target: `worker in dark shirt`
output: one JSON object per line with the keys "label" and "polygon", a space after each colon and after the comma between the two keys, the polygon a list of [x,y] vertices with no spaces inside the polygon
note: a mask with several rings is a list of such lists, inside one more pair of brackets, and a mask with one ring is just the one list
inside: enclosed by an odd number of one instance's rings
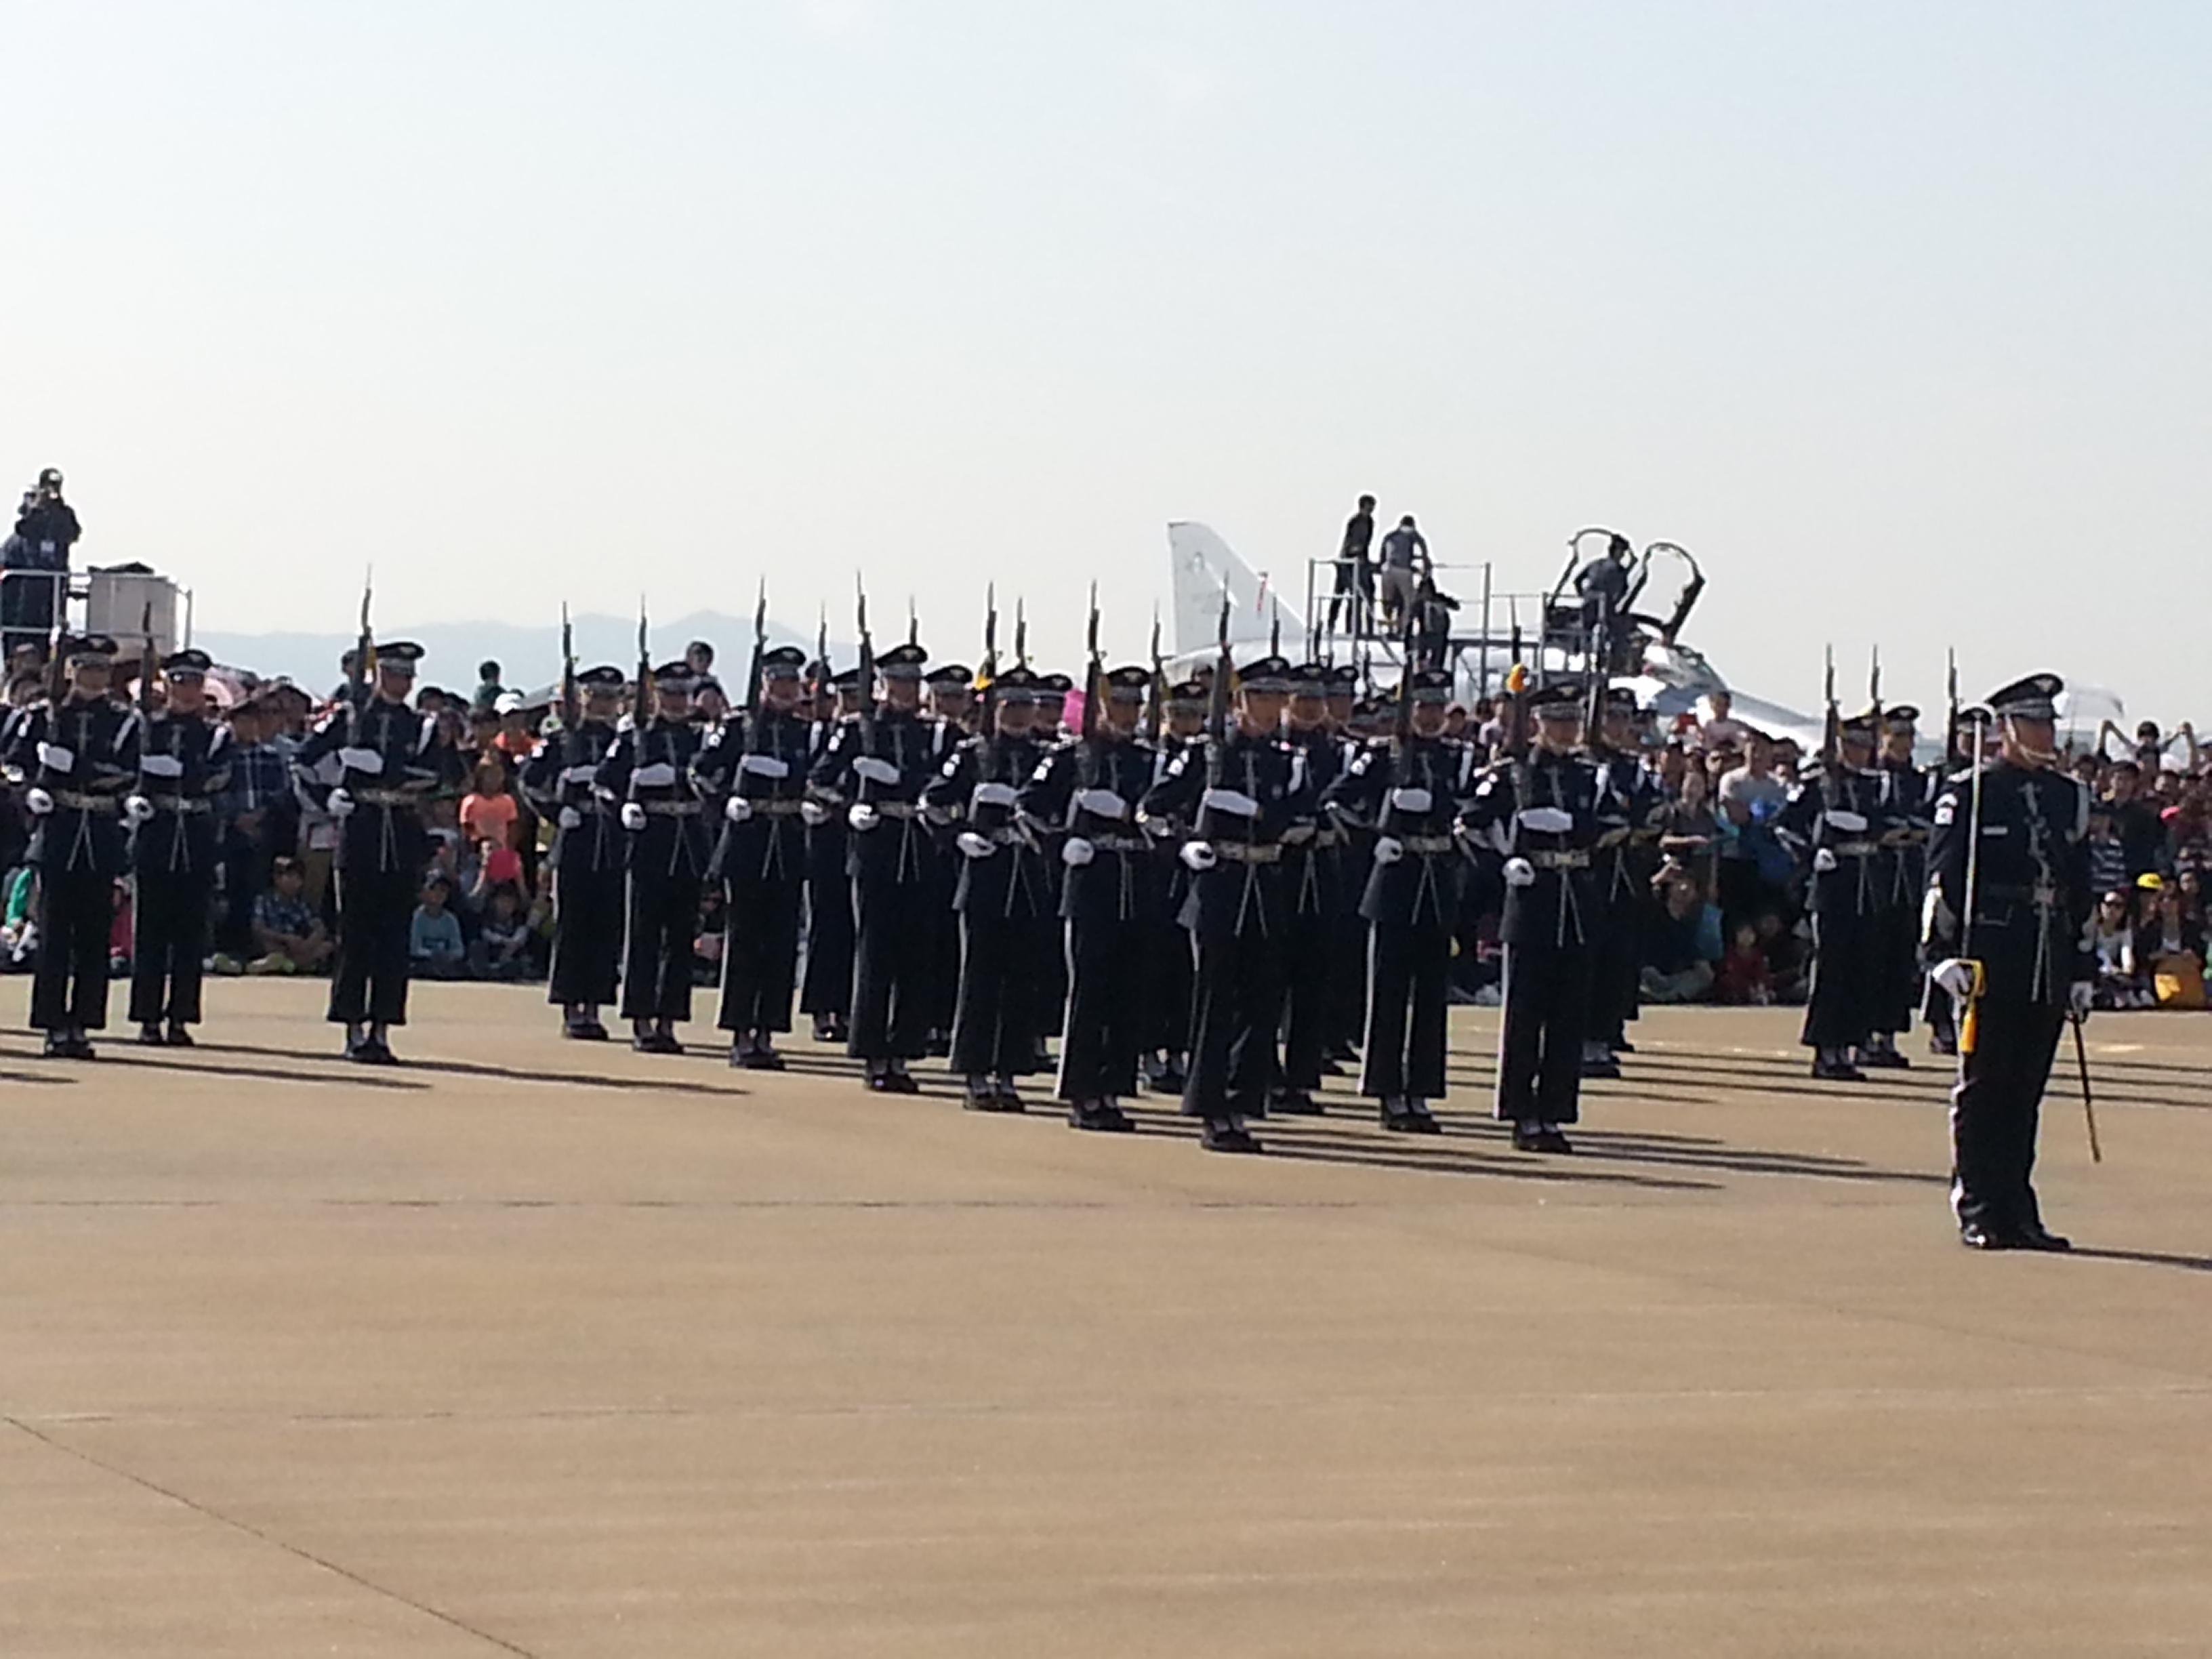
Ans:
{"label": "worker in dark shirt", "polygon": [[1371,549],[1375,531],[1374,511],[1376,502],[1373,495],[1360,495],[1357,511],[1346,522],[1334,567],[1334,591],[1328,607],[1328,629],[1333,634],[1338,627],[1340,609],[1350,597],[1352,629],[1355,635],[1369,631],[1375,591]]}

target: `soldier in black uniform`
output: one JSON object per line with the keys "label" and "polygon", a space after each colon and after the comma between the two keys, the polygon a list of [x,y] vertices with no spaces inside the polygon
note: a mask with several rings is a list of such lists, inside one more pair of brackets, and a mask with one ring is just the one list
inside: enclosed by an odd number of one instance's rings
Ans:
{"label": "soldier in black uniform", "polygon": [[1474,750],[1443,736],[1452,680],[1449,670],[1416,670],[1405,693],[1408,729],[1389,746],[1364,747],[1324,796],[1326,803],[1371,832],[1371,846],[1358,909],[1368,926],[1369,960],[1361,1091],[1376,1100],[1382,1127],[1398,1132],[1439,1133],[1428,1103],[1446,1093],[1447,1014],[1451,951],[1463,880],[1464,859],[1453,830],[1457,815],[1472,797],[1475,771]]}
{"label": "soldier in black uniform", "polygon": [[1881,914],[1880,985],[1875,994],[1874,1027],[1859,1057],[1860,1065],[1905,1070],[1911,1063],[1896,1047],[1896,1036],[1909,1030],[1923,999],[1920,912],[1926,887],[1926,848],[1934,798],[1943,781],[1939,769],[1921,767],[1913,757],[1918,709],[1899,704],[1882,711],[1875,768],[1898,829],[1889,859],[1892,900]]}
{"label": "soldier in black uniform", "polygon": [[[1370,865],[1374,836],[1371,828],[1352,817],[1325,820],[1319,838],[1325,845],[1334,843],[1340,872],[1340,898],[1331,926],[1328,950],[1328,995],[1331,1012],[1323,1069],[1339,1075],[1358,1062],[1365,1018],[1368,923],[1361,914],[1362,875]],[[1369,747],[1370,738],[1353,729],[1353,714],[1360,674],[1358,666],[1346,662],[1328,667],[1326,677],[1327,722],[1335,754],[1334,775],[1340,775]]]}
{"label": "soldier in black uniform", "polygon": [[1119,1103],[1135,1091],[1151,1015],[1159,913],[1160,858],[1155,844],[1136,824],[1136,807],[1156,781],[1154,749],[1137,736],[1139,715],[1152,678],[1149,669],[1129,665],[1099,675],[1100,707],[1092,733],[1053,749],[1020,794],[1019,809],[1025,821],[1063,834],[1059,857],[1065,872],[1059,915],[1065,919],[1069,989],[1056,1092],[1068,1105],[1072,1127],[1088,1131],[1126,1132],[1134,1127]]}
{"label": "soldier in black uniform", "polygon": [[634,1049],[667,1055],[684,1052],[673,1027],[691,1018],[691,966],[712,842],[693,768],[706,735],[691,706],[697,677],[689,659],[677,659],[653,670],[653,711],[642,726],[625,720],[599,768],[594,787],[619,805],[618,818],[626,832],[626,921],[620,1005],[622,1016],[632,1023]]}
{"label": "soldier in black uniform", "polygon": [[170,654],[161,665],[167,684],[167,707],[146,717],[140,737],[138,789],[125,800],[134,890],[131,1018],[138,1024],[143,1043],[191,1046],[189,1027],[201,1019],[203,966],[208,953],[211,899],[222,851],[214,799],[228,786],[231,761],[229,726],[210,719],[204,678],[211,662],[205,653],[188,649]]}
{"label": "soldier in black uniform", "polygon": [[1894,902],[1893,864],[1906,825],[1891,806],[1886,780],[1872,769],[1875,714],[1870,710],[1842,721],[1836,759],[1808,769],[1777,823],[1785,842],[1809,854],[1811,866],[1808,905],[1814,923],[1815,955],[1802,1042],[1814,1050],[1812,1076],[1831,1081],[1863,1081],[1856,1057],[1863,1051],[1878,1019],[1886,910]]}
{"label": "soldier in black uniform", "polygon": [[[1154,988],[1145,1017],[1146,1033],[1142,1044],[1146,1086],[1153,1092],[1181,1096],[1186,1085],[1194,1006],[1194,951],[1192,938],[1178,920],[1194,875],[1178,854],[1188,824],[1158,817],[1146,826],[1153,845],[1154,878],[1160,896],[1151,933],[1149,977]],[[1151,784],[1157,787],[1181,753],[1199,742],[1207,708],[1207,685],[1195,678],[1169,686],[1163,699],[1160,741],[1152,756]]]}
{"label": "soldier in black uniform", "polygon": [[1618,1053],[1631,1051],[1625,1026],[1638,1018],[1640,976],[1653,879],[1658,866],[1654,817],[1664,800],[1659,785],[1644,761],[1637,736],[1638,705],[1632,690],[1609,687],[1602,703],[1601,728],[1589,750],[1598,775],[1601,832],[1592,860],[1601,898],[1593,969],[1592,1024],[1584,1041],[1583,1068],[1584,1078],[1619,1078]]}
{"label": "soldier in black uniform", "polygon": [[855,934],[848,1053],[864,1062],[866,1087],[878,1092],[919,1093],[907,1066],[927,1053],[933,1000],[935,850],[921,814],[921,793],[939,770],[939,730],[920,711],[921,673],[927,654],[918,644],[892,647],[878,659],[884,700],[877,713],[842,725],[811,769],[809,789],[818,805],[842,813],[849,827],[848,867],[854,890]]}
{"label": "soldier in black uniform", "polygon": [[[962,936],[953,900],[962,861],[953,843],[962,824],[957,813],[951,823],[933,818],[932,858],[933,889],[927,907],[933,927],[932,967],[928,980],[932,999],[927,1053],[935,1058],[951,1054],[961,969]],[[924,717],[931,730],[930,757],[933,766],[940,769],[957,746],[975,730],[975,674],[965,664],[946,663],[930,668],[924,676],[927,707]]]}
{"label": "soldier in black uniform", "polygon": [[[1333,815],[1323,814],[1311,830],[1295,824],[1286,832],[1282,877],[1288,900],[1286,936],[1283,942],[1285,990],[1282,1079],[1267,1101],[1269,1114],[1317,1116],[1325,1109],[1316,1097],[1335,1036],[1332,948],[1341,941],[1341,915],[1351,907],[1341,857],[1345,834]],[[1291,670],[1291,691],[1285,714],[1285,738],[1297,771],[1297,785],[1319,799],[1341,769],[1341,751],[1328,726],[1326,701],[1329,672],[1327,665],[1313,661]]]}
{"label": "soldier in black uniform", "polygon": [[609,1036],[599,1011],[616,1000],[623,937],[625,840],[611,802],[596,791],[599,769],[614,742],[624,672],[617,667],[601,665],[576,675],[581,706],[574,730],[550,721],[544,740],[520,767],[520,781],[527,799],[557,826],[550,854],[554,877],[555,924],[547,998],[563,1010],[564,1037],[603,1042]]}
{"label": "soldier in black uniform", "polygon": [[1600,895],[1594,878],[1591,853],[1601,833],[1595,769],[1576,750],[1581,724],[1581,690],[1570,681],[1530,693],[1528,702],[1536,721],[1537,747],[1528,759],[1501,762],[1483,775],[1462,820],[1469,831],[1487,835],[1503,859],[1504,982],[1495,1115],[1514,1125],[1513,1143],[1520,1151],[1571,1152],[1562,1126],[1577,1121],[1582,1047],[1591,1012],[1593,947]]}
{"label": "soldier in black uniform", "polygon": [[[854,908],[848,862],[848,826],[844,811],[809,798],[799,809],[805,832],[805,955],[799,1009],[811,1018],[812,1041],[842,1045],[848,1041],[854,958]],[[858,667],[837,672],[830,680],[831,696],[818,698],[811,738],[810,768],[828,748],[843,723],[856,718],[862,697]]]}
{"label": "soldier in black uniform", "polygon": [[[430,793],[459,789],[465,775],[462,759],[439,734],[436,719],[407,707],[422,647],[410,641],[394,641],[374,647],[374,682],[359,707],[334,708],[294,755],[295,777],[342,822],[341,840],[335,857],[338,902],[337,951],[328,1018],[346,1027],[346,1056],[367,1064],[394,1064],[388,1029],[406,1024],[411,920],[431,852],[422,807]],[[335,763],[331,774],[322,769],[326,757]]]}
{"label": "soldier in black uniform", "polygon": [[1018,792],[1035,770],[1042,749],[1032,734],[1036,676],[1018,665],[1005,672],[985,693],[990,707],[982,717],[992,729],[963,740],[922,793],[931,822],[950,831],[957,864],[952,900],[959,938],[957,991],[950,1045],[951,1068],[964,1079],[963,1103],[969,1110],[1018,1113],[1025,1108],[1014,1080],[1036,1068],[1040,987],[1035,969],[1043,951],[1039,937],[1056,931],[1035,832],[1016,817]]}
{"label": "soldier in black uniform", "polygon": [[806,859],[802,809],[806,774],[812,757],[811,723],[804,708],[804,653],[788,646],[763,653],[755,705],[731,717],[705,739],[694,773],[707,791],[726,794],[723,827],[708,868],[708,881],[721,884],[725,895],[725,939],[718,1026],[732,1033],[731,1065],[746,1069],[783,1070],[773,1036],[790,1029]]}
{"label": "soldier in black uniform", "polygon": [[1261,1150],[1244,1121],[1261,1115],[1279,1078],[1277,1039],[1284,995],[1283,952],[1289,935],[1291,896],[1283,880],[1284,836],[1302,827],[1310,835],[1318,815],[1318,801],[1279,732],[1291,684],[1289,664],[1272,655],[1251,665],[1236,694],[1236,720],[1224,738],[1185,747],[1141,804],[1143,817],[1192,825],[1180,855],[1194,877],[1180,916],[1197,944],[1191,1059],[1182,1110],[1204,1122],[1202,1143],[1207,1150],[1249,1152]]}
{"label": "soldier in black uniform", "polygon": [[2055,699],[2064,687],[2057,675],[2035,674],[2000,690],[1988,700],[2002,731],[2000,756],[1949,779],[1934,805],[1929,849],[1929,945],[1942,959],[1932,977],[1963,1004],[1960,1070],[1953,1092],[1954,1209],[1965,1243],[1975,1249],[2066,1250],[2069,1242],[2045,1228],[2031,1180],[2040,1103],[2065,1021],[2087,1018],[2095,964],[2085,942],[2093,903],[2087,840],[2088,793],[2057,765]]}
{"label": "soldier in black uniform", "polygon": [[[1041,1069],[1052,1066],[1048,1040],[1060,1036],[1070,974],[1058,926],[1038,931],[1036,940],[1038,985],[1036,997],[1037,1063]],[[1066,737],[1065,715],[1066,700],[1075,688],[1072,676],[1052,672],[1038,675],[1036,714],[1031,732],[1041,749],[1057,744]],[[1053,842],[1054,831],[1039,830],[1046,855],[1043,866],[1048,916],[1057,917],[1066,871]]]}
{"label": "soldier in black uniform", "polygon": [[40,946],[31,996],[30,1024],[46,1033],[44,1049],[49,1058],[93,1059],[89,1034],[106,1024],[115,881],[125,867],[125,842],[118,802],[138,775],[139,716],[108,696],[114,641],[96,636],[56,643],[65,664],[66,688],[59,704],[34,703],[12,718],[4,747],[8,770],[28,781],[25,804],[35,823],[24,860],[36,871],[35,926]]}

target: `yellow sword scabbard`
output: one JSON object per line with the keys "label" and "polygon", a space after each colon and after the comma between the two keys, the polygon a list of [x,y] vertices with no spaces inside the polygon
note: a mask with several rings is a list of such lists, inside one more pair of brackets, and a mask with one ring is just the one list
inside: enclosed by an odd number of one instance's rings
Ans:
{"label": "yellow sword scabbard", "polygon": [[1959,1048],[1961,1055],[1971,1055],[1975,1050],[1978,1040],[1979,1004],[1985,992],[1986,976],[1984,965],[1979,959],[1966,959],[1965,965],[1971,970],[1971,981],[1960,1018],[1959,1033]]}

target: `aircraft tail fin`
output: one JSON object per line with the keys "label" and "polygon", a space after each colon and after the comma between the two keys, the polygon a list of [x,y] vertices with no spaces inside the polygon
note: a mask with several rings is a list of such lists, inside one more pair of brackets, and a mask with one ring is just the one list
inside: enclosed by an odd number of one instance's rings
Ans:
{"label": "aircraft tail fin", "polygon": [[1217,648],[1217,627],[1224,581],[1231,599],[1230,638],[1233,646],[1264,645],[1270,636],[1279,601],[1284,652],[1295,659],[1303,655],[1306,621],[1292,598],[1303,599],[1303,579],[1297,585],[1295,595],[1281,592],[1267,572],[1254,570],[1208,526],[1193,521],[1173,521],[1168,526],[1171,579],[1173,649],[1176,659],[1210,659]]}

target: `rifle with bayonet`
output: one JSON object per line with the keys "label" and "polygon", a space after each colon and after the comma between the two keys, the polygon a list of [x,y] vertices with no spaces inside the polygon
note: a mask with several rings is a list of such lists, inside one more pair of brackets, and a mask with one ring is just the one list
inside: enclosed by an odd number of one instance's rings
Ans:
{"label": "rifle with bayonet", "polygon": [[767,647],[767,605],[764,575],[757,587],[751,655],[743,705],[745,730],[745,750],[750,754],[760,750],[763,727],[761,695],[762,675]]}
{"label": "rifle with bayonet", "polygon": [[562,609],[562,666],[559,698],[559,715],[563,732],[574,732],[580,724],[580,711],[572,624],[568,605],[564,601]]}
{"label": "rifle with bayonet", "polygon": [[374,652],[371,616],[373,596],[373,566],[365,574],[356,643],[349,663],[346,691],[349,744],[359,746],[374,665]]}
{"label": "rifle with bayonet", "polygon": [[1161,734],[1164,715],[1164,705],[1168,689],[1161,653],[1161,620],[1156,605],[1150,642],[1151,688],[1145,716],[1144,734],[1146,743],[1156,744]]}
{"label": "rifle with bayonet", "polygon": [[1018,666],[1024,670],[1029,667],[1029,661],[1024,600],[1018,595],[1015,629],[1014,650]]}
{"label": "rifle with bayonet", "polygon": [[987,766],[994,757],[998,734],[999,676],[997,648],[998,617],[994,582],[987,585],[987,602],[982,663],[979,730],[984,742],[983,757]]}
{"label": "rifle with bayonet", "polygon": [[1228,734],[1231,682],[1235,673],[1230,639],[1232,601],[1225,580],[1217,624],[1217,659],[1209,696],[1206,730],[1207,741],[1206,780],[1208,789],[1220,788],[1225,763],[1225,746]]}
{"label": "rifle with bayonet", "polygon": [[856,621],[860,641],[859,675],[860,695],[858,714],[858,728],[861,755],[872,754],[875,727],[875,691],[876,662],[868,622],[866,593],[860,577],[856,572]]}
{"label": "rifle with bayonet", "polygon": [[653,685],[648,635],[648,619],[645,599],[641,594],[637,629],[638,656],[635,682],[633,690],[632,723],[641,734],[651,716],[653,705]]}
{"label": "rifle with bayonet", "polygon": [[1960,763],[1958,735],[1960,708],[1958,670],[1954,648],[1947,649],[1947,710],[1945,739],[1945,772],[1947,775],[1957,770]]}
{"label": "rifle with bayonet", "polygon": [[1882,713],[1881,660],[1878,644],[1870,647],[1869,686],[1869,704],[1870,714],[1875,725],[1875,736],[1878,757]]}
{"label": "rifle with bayonet", "polygon": [[137,707],[143,720],[152,714],[154,708],[154,685],[155,669],[151,601],[148,600],[142,609],[142,646],[140,670],[137,695]]}
{"label": "rifle with bayonet", "polygon": [[1097,702],[1100,696],[1103,666],[1100,655],[1099,639],[1100,614],[1097,602],[1097,584],[1093,580],[1090,589],[1086,641],[1087,660],[1085,698],[1079,720],[1079,736],[1087,746],[1096,733],[1098,714]]}

